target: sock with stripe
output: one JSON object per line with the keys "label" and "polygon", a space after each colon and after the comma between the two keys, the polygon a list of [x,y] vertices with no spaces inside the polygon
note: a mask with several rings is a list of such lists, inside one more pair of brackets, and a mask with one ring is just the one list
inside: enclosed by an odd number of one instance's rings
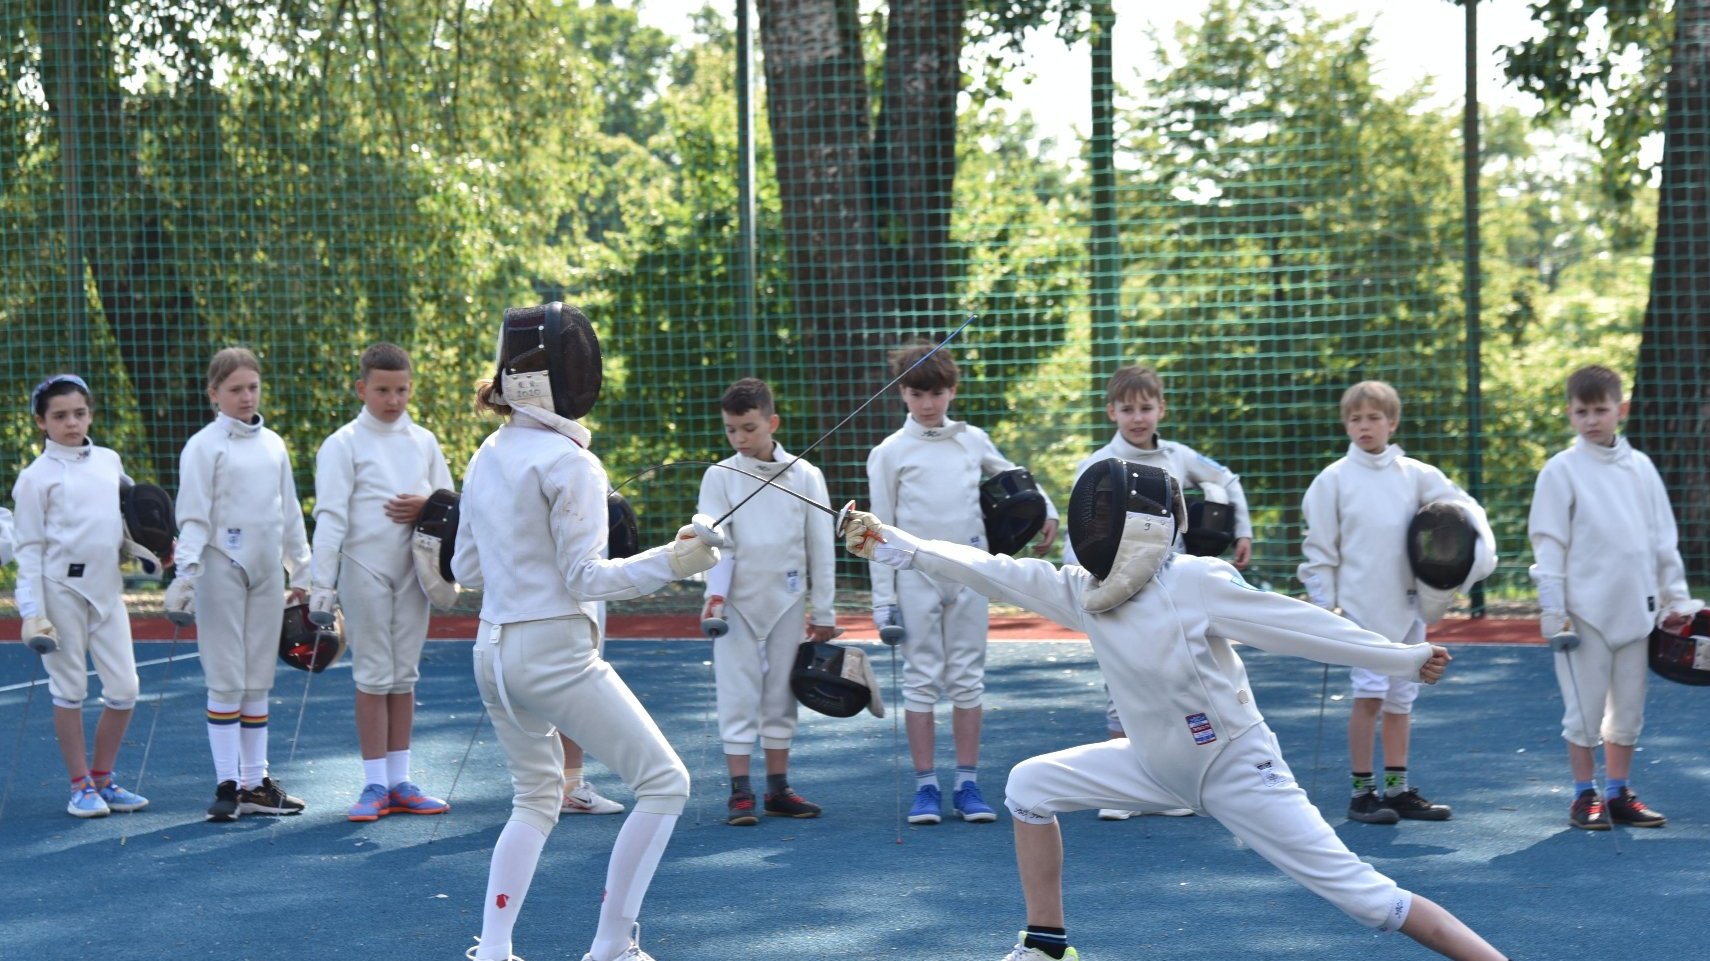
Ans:
{"label": "sock with stripe", "polygon": [[1375,789],[1375,779],[1372,772],[1352,771],[1351,775],[1352,779],[1352,795],[1358,797]]}
{"label": "sock with stripe", "polygon": [[1393,797],[1403,793],[1408,789],[1407,769],[1405,766],[1397,767],[1386,766],[1384,772],[1384,792],[1386,797]]}
{"label": "sock with stripe", "polygon": [[939,786],[935,770],[915,771],[917,791],[923,787],[930,786],[936,788]]}
{"label": "sock with stripe", "polygon": [[954,780],[955,789],[960,790],[964,785],[977,783],[977,767],[971,766],[958,766],[955,771]]}
{"label": "sock with stripe", "polygon": [[1062,959],[1067,951],[1068,943],[1066,929],[1062,928],[1034,925],[1030,924],[1027,927],[1022,946],[1036,949],[1055,959]]}
{"label": "sock with stripe", "polygon": [[268,747],[268,702],[264,698],[245,702],[241,705],[240,726],[240,743],[239,786],[245,789],[258,787],[268,773],[267,757]]}
{"label": "sock with stripe", "polygon": [[209,741],[217,781],[239,781],[240,738],[239,733],[240,704],[231,702],[219,702],[210,698],[207,703],[207,720]]}
{"label": "sock with stripe", "polygon": [[99,771],[91,769],[88,773],[88,777],[90,784],[98,789],[108,786],[112,780],[112,771]]}

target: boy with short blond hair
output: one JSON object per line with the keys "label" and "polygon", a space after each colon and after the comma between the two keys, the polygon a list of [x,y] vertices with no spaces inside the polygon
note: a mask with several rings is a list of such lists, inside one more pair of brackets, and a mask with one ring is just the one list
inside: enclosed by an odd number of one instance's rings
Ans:
{"label": "boy with short blond hair", "polygon": [[[917,789],[908,819],[913,824],[936,824],[942,819],[942,801],[935,768],[934,707],[941,696],[950,698],[957,769],[953,787],[953,813],[968,822],[995,822],[996,813],[984,800],[977,783],[988,612],[988,600],[970,588],[935,581],[922,574],[874,564],[870,566],[874,620],[880,628],[899,624],[906,635],[900,645],[904,661],[903,702]],[[882,520],[932,537],[988,549],[978,493],[982,480],[1017,466],[1002,456],[984,431],[948,417],[960,375],[948,350],[917,342],[891,352],[890,368],[908,412],[903,426],[870,451],[867,466],[872,513]],[[1057,512],[1047,497],[1047,517],[1036,552],[1047,550],[1058,532]]]}
{"label": "boy with short blond hair", "polygon": [[[1344,392],[1339,407],[1343,426],[1351,442],[1346,454],[1323,470],[1309,486],[1302,504],[1305,560],[1297,570],[1312,602],[1328,610],[1340,609],[1354,623],[1399,644],[1423,643],[1427,624],[1421,613],[1406,544],[1409,526],[1421,506],[1444,500],[1462,508],[1480,535],[1484,574],[1494,565],[1494,545],[1482,507],[1438,469],[1408,456],[1390,441],[1400,422],[1401,401],[1393,386],[1374,380],[1357,383]],[[1395,824],[1401,819],[1447,820],[1453,809],[1427,800],[1408,781],[1412,705],[1419,691],[1416,680],[1353,667],[1350,672],[1354,701],[1348,731],[1353,787],[1348,817],[1366,823]],[[1383,795],[1377,795],[1373,761],[1380,716],[1384,759]]]}
{"label": "boy with short blond hair", "polygon": [[[814,818],[822,810],[793,791],[788,780],[789,754],[797,724],[797,702],[789,684],[797,650],[804,640],[829,641],[836,635],[833,531],[827,519],[778,487],[785,487],[821,505],[830,501],[825,480],[817,467],[788,453],[773,437],[780,425],[772,393],[765,381],[744,377],[725,390],[720,403],[724,433],[736,453],[705,471],[696,512],[720,518],[752,494],[755,501],[723,523],[727,542],[718,565],[708,572],[703,620],[722,617],[729,630],[714,639],[714,669],[719,727],[731,783],[727,823],[738,827],[758,824],[750,771],[755,739],[760,739],[767,774],[762,812],[773,817]],[[773,476],[772,487],[755,494]]]}
{"label": "boy with short blond hair", "polygon": [[[1572,624],[1578,647],[1559,646],[1553,659],[1564,706],[1562,736],[1567,742],[1575,788],[1569,823],[1581,829],[1608,830],[1612,822],[1641,827],[1661,827],[1667,819],[1641,802],[1629,785],[1633,752],[1642,727],[1648,668],[1646,639],[1654,626],[1676,631],[1704,605],[1689,596],[1674,516],[1663,481],[1648,456],[1632,448],[1618,430],[1628,411],[1619,374],[1596,365],[1578,368],[1567,380],[1567,416],[1577,435],[1571,446],[1551,457],[1538,475],[1527,529],[1536,561],[1529,570],[1538,590],[1543,636],[1554,639]],[[1595,781],[1595,749],[1602,741],[1606,773],[1605,795],[1599,799]]]}
{"label": "boy with short blond hair", "polygon": [[342,608],[357,690],[355,712],[365,786],[346,816],[353,821],[372,821],[391,813],[440,814],[450,809],[445,801],[426,795],[412,780],[409,764],[415,688],[429,621],[429,600],[415,573],[410,537],[429,493],[454,487],[446,460],[432,432],[412,422],[407,410],[412,386],[410,357],[400,346],[378,342],[364,350],[354,388],[363,405],[356,418],[328,436],[317,452],[310,609],[318,615]]}

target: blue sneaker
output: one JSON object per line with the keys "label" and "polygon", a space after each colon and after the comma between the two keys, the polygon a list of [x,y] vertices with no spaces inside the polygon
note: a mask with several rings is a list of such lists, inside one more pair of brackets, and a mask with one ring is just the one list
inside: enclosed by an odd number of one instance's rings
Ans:
{"label": "blue sneaker", "polygon": [[85,781],[73,793],[67,806],[67,812],[76,818],[95,818],[108,816],[110,812],[109,807],[94,787]]}
{"label": "blue sneaker", "polygon": [[390,792],[385,786],[378,784],[369,784],[364,787],[357,802],[348,810],[347,819],[354,822],[372,822],[390,813]]}
{"label": "blue sneaker", "polygon": [[979,823],[996,821],[996,812],[984,800],[976,782],[968,781],[956,789],[953,795],[953,810],[963,821]]}
{"label": "blue sneaker", "polygon": [[110,782],[98,789],[99,796],[112,812],[134,812],[147,807],[149,803],[147,799],[120,786],[115,782]]}
{"label": "blue sneaker", "polygon": [[938,824],[941,820],[941,791],[936,785],[926,785],[918,788],[907,819],[909,824]]}
{"label": "blue sneaker", "polygon": [[420,787],[410,781],[404,781],[390,788],[387,813],[405,813],[423,815],[432,815],[443,814],[451,809],[448,802],[425,794]]}

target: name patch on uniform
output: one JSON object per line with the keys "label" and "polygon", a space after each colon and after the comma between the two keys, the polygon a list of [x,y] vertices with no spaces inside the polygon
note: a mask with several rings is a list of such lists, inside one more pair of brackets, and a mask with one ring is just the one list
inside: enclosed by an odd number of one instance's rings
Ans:
{"label": "name patch on uniform", "polygon": [[67,577],[78,578],[84,576],[85,564],[81,563],[75,563],[68,566]]}
{"label": "name patch on uniform", "polygon": [[1196,713],[1186,716],[1185,720],[1196,743],[1202,746],[1216,741],[1216,735],[1205,713]]}
{"label": "name patch on uniform", "polygon": [[800,572],[797,570],[791,570],[786,572],[786,576],[787,589],[789,593],[797,593],[801,591],[802,587]]}
{"label": "name patch on uniform", "polygon": [[242,528],[227,528],[224,532],[224,542],[225,550],[229,552],[236,552],[242,550],[243,534]]}
{"label": "name patch on uniform", "polygon": [[1274,788],[1286,786],[1291,781],[1290,777],[1278,771],[1270,760],[1255,765],[1265,786]]}

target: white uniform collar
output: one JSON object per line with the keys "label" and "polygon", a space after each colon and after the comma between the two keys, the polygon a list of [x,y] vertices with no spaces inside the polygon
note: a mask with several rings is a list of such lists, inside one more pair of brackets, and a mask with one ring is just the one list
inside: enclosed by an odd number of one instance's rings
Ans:
{"label": "white uniform collar", "polygon": [[1582,437],[1576,436],[1572,446],[1587,456],[1603,463],[1620,463],[1630,459],[1633,449],[1624,435],[1617,434],[1613,445],[1607,446],[1589,443]]}
{"label": "white uniform collar", "polygon": [[245,423],[221,412],[216,414],[216,421],[229,436],[238,437],[251,437],[257,435],[264,428],[264,418],[257,413],[252,423]]}
{"label": "white uniform collar", "polygon": [[1384,450],[1376,454],[1371,454],[1364,451],[1351,441],[1346,456],[1349,461],[1375,470],[1387,468],[1394,465],[1405,453],[1403,449],[1394,444],[1387,445]]}
{"label": "white uniform collar", "polygon": [[904,433],[908,436],[929,440],[939,440],[953,437],[966,429],[966,424],[946,417],[943,426],[931,428],[921,425],[911,414],[907,414],[905,420]]}
{"label": "white uniform collar", "polygon": [[552,430],[567,437],[584,449],[589,449],[591,442],[591,431],[576,421],[564,417],[544,408],[528,405],[513,405],[513,424],[519,416],[526,422],[519,426],[532,426]]}
{"label": "white uniform collar", "polygon": [[737,453],[738,467],[751,473],[767,477],[781,472],[795,460],[780,444],[774,441],[771,461],[763,461]]}
{"label": "white uniform collar", "polygon": [[75,462],[88,459],[94,448],[92,441],[86,438],[82,445],[70,446],[58,443],[49,438],[44,438],[44,456],[59,460],[70,462]]}
{"label": "white uniform collar", "polygon": [[1141,460],[1164,453],[1169,445],[1156,431],[1153,436],[1155,449],[1145,449],[1131,443],[1118,430],[1110,445],[1113,454],[1126,460]]}
{"label": "white uniform collar", "polygon": [[411,425],[411,421],[407,412],[403,413],[395,420],[390,422],[384,421],[374,415],[364,406],[358,412],[357,419],[358,425],[381,434],[400,433],[407,433]]}

